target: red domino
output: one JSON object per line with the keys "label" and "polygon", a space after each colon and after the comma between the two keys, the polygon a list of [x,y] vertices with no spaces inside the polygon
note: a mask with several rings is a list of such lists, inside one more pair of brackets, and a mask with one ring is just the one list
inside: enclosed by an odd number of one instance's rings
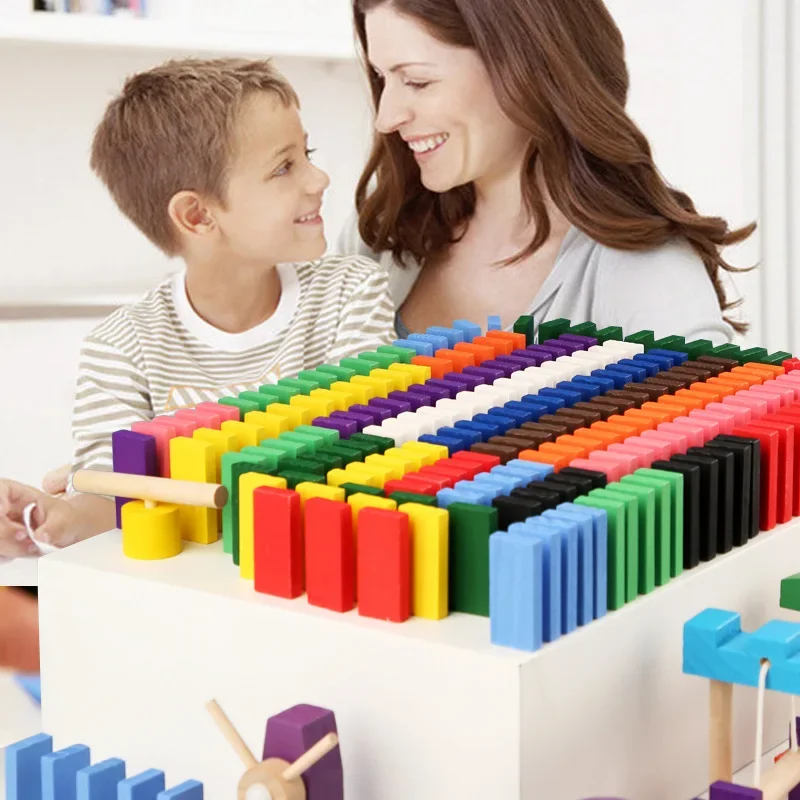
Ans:
{"label": "red domino", "polygon": [[198,425],[196,421],[182,417],[177,417],[166,415],[161,415],[154,418],[151,422],[159,424],[165,424],[175,429],[177,436],[187,437],[191,438]]}
{"label": "red domino", "polygon": [[358,523],[357,556],[357,576],[359,600],[359,615],[396,622],[403,622],[411,616],[411,543],[408,516],[397,511],[367,507],[361,510]]}
{"label": "red domino", "polygon": [[434,466],[425,466],[417,474],[424,478],[429,478],[447,482],[440,488],[453,488],[456,482],[462,479],[455,476],[451,473],[448,473],[447,468],[437,468]]}
{"label": "red domino", "polygon": [[455,484],[450,478],[437,475],[424,475],[418,472],[416,473],[408,473],[402,478],[404,482],[413,487],[412,491],[420,492],[425,494],[434,495],[444,488],[452,488]]}
{"label": "red domino", "polygon": [[734,429],[733,435],[746,438],[755,438],[760,441],[761,451],[761,488],[760,511],[760,530],[771,530],[777,523],[778,467],[778,431],[755,427],[751,424]]}
{"label": "red domino", "polygon": [[446,470],[446,474],[450,474],[458,480],[471,480],[480,471],[473,465],[463,462],[454,462],[449,459],[440,459],[432,465],[432,469],[442,470]]}
{"label": "red domino", "polygon": [[713,422],[717,425],[720,433],[730,435],[735,425],[735,417],[732,413],[715,410],[710,411],[706,409],[704,410],[692,410],[689,415],[690,419],[695,421],[706,420]]}
{"label": "red domino", "polygon": [[791,358],[783,361],[782,366],[787,374],[791,372],[791,371],[800,369],[800,359],[796,358]]}
{"label": "red domino", "polygon": [[179,418],[194,419],[198,427],[219,430],[221,426],[222,419],[218,412],[202,411],[196,408],[185,408],[176,410],[174,417]]}
{"label": "red domino", "polygon": [[291,599],[302,595],[304,590],[304,555],[301,498],[297,492],[269,487],[259,487],[254,492],[254,588],[258,592]]}
{"label": "red domino", "polygon": [[[701,438],[702,445],[720,434],[720,426],[718,422],[714,420],[692,417],[690,411],[690,415],[676,418],[672,421],[685,427],[689,426],[700,429],[702,433]],[[692,440],[692,446],[696,446]]]}
{"label": "red domino", "polygon": [[355,545],[352,524],[352,509],[347,503],[318,497],[308,499],[304,506],[306,588],[309,604],[340,612],[345,612],[355,608]]}
{"label": "red domino", "polygon": [[219,415],[221,421],[240,421],[240,412],[237,407],[211,402],[201,402],[194,407],[201,411],[209,411]]}
{"label": "red domino", "polygon": [[135,422],[131,426],[131,430],[135,432],[152,436],[155,440],[156,452],[156,457],[159,469],[159,475],[166,478],[170,478],[170,454],[169,441],[177,435],[176,429],[168,424],[149,421]]}
{"label": "red domino", "polygon": [[774,415],[770,415],[767,419],[770,421],[784,422],[790,424],[794,427],[794,466],[793,489],[793,505],[792,512],[793,516],[800,516],[800,408],[793,406],[786,409],[782,409],[780,413]]}
{"label": "red domino", "polygon": [[456,452],[452,457],[452,460],[459,461],[465,461],[482,465],[482,471],[490,471],[492,468],[501,464],[500,458],[492,455],[474,452],[466,450]]}
{"label": "red domino", "polygon": [[569,466],[581,469],[602,472],[606,475],[608,482],[618,482],[625,473],[618,460],[606,458],[602,458],[602,451],[593,451],[599,455],[591,459],[574,459],[569,462]]}
{"label": "red domino", "polygon": [[777,480],[777,522],[782,523],[787,522],[793,517],[793,501],[795,477],[794,473],[795,451],[795,431],[793,423],[774,419],[772,414],[755,423],[751,423],[751,427],[778,431]]}

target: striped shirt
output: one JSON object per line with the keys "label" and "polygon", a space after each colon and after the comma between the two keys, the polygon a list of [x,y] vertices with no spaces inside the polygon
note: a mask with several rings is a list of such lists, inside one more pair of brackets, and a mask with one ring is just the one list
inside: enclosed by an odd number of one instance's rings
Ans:
{"label": "striped shirt", "polygon": [[316,262],[277,266],[281,282],[281,296],[275,313],[265,322],[240,334],[227,333],[208,324],[193,310],[185,291],[185,272],[175,274],[133,304],[119,308],[88,334],[81,347],[73,419],[74,454],[72,469],[111,469],[111,433],[176,409],[241,393],[327,362],[332,363],[393,341],[393,313],[386,272],[364,257],[327,256]]}

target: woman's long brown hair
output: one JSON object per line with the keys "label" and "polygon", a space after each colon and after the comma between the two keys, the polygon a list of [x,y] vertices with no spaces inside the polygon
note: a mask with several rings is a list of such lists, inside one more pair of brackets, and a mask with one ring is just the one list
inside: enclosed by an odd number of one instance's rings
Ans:
{"label": "woman's long brown hair", "polygon": [[[554,203],[571,223],[602,245],[624,250],[646,250],[683,236],[703,260],[723,311],[739,304],[727,302],[718,270],[741,271],[724,260],[720,249],[743,241],[755,230],[755,223],[732,231],[725,219],[699,215],[690,196],[667,185],[654,163],[648,141],[625,111],[629,84],[622,37],[603,0],[353,0],[354,20],[375,108],[379,105],[383,82],[367,63],[366,12],[389,1],[397,12],[419,20],[434,36],[445,43],[475,49],[485,64],[501,108],[512,121],[532,134],[521,180],[524,202],[537,231],[529,246],[506,264],[515,262],[538,250],[550,236],[550,222],[534,175],[539,171]],[[472,183],[439,194],[422,186],[419,170],[408,148],[398,134],[376,134],[369,159],[357,185],[356,196],[361,238],[376,252],[389,250],[400,261],[409,254],[422,263],[444,252],[461,234],[475,210],[476,195]],[[739,333],[747,329],[744,323],[728,320]]]}

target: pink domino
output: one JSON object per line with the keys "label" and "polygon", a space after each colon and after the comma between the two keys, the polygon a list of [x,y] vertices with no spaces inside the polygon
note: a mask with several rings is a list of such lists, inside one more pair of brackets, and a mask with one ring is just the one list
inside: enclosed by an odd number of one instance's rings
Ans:
{"label": "pink domino", "polygon": [[646,448],[638,447],[634,444],[629,444],[627,439],[623,444],[616,443],[609,445],[605,452],[612,455],[619,454],[637,459],[632,471],[645,467],[649,468],[654,458],[652,452]]}
{"label": "pink domino", "polygon": [[[776,397],[778,401],[778,408],[790,406],[794,401],[794,390],[788,387],[784,388],[774,380],[770,380],[759,386],[751,387],[751,392],[755,392],[760,397]],[[770,414],[774,410],[770,407]]]}
{"label": "pink domino", "polygon": [[634,446],[640,449],[649,451],[651,455],[650,458],[651,463],[655,460],[665,460],[670,458],[672,454],[671,445],[667,442],[651,438],[644,438],[640,436],[638,437],[630,437],[623,442],[624,446]]}
{"label": "pink domino", "polygon": [[718,421],[711,419],[707,419],[699,417],[683,416],[674,419],[673,423],[700,428],[702,431],[702,443],[704,444],[720,434],[720,426]]}
{"label": "pink domino", "polygon": [[615,460],[596,458],[592,460],[588,459],[575,459],[571,461],[569,466],[581,469],[602,472],[606,475],[608,482],[615,482],[620,480],[624,473],[622,468]]}
{"label": "pink domino", "polygon": [[657,429],[658,432],[679,434],[684,436],[687,441],[687,447],[698,447],[704,444],[702,428],[695,426],[679,423],[673,422],[660,423]]}
{"label": "pink domino", "polygon": [[[791,375],[779,375],[773,380],[779,385],[791,388],[793,390],[795,397],[795,401],[800,401],[800,375],[796,376],[789,374]],[[773,381],[768,381],[765,385],[771,385]]]}
{"label": "pink domino", "polygon": [[201,411],[209,411],[218,415],[222,421],[240,421],[240,411],[237,407],[211,402],[201,402],[194,407]]}
{"label": "pink domino", "polygon": [[715,410],[709,411],[707,408],[703,410],[693,409],[689,414],[689,418],[694,421],[707,420],[714,422],[718,427],[720,433],[731,435],[736,424],[735,415],[731,412]]}
{"label": "pink domino", "polygon": [[640,466],[639,462],[640,458],[638,454],[622,453],[618,451],[614,452],[596,450],[589,453],[589,461],[603,459],[617,463],[622,471],[622,475],[630,474],[636,470]]}
{"label": "pink domino", "polygon": [[193,432],[197,429],[198,425],[196,421],[182,417],[177,417],[166,415],[161,415],[154,418],[152,421],[154,423],[167,425],[175,429],[177,436],[186,437],[192,437]]}
{"label": "pink domino", "polygon": [[748,390],[742,390],[731,396],[725,397],[722,402],[727,405],[735,405],[744,406],[750,409],[751,413],[751,421],[756,421],[765,415],[768,410],[768,405],[765,399],[760,399],[755,395],[749,393]]}
{"label": "pink domino", "polygon": [[170,449],[169,444],[170,440],[176,436],[177,432],[175,428],[165,423],[157,423],[150,421],[135,422],[131,426],[132,431],[143,434],[153,436],[155,440],[156,452],[156,459],[158,464],[160,477],[170,478]]}
{"label": "pink domino", "polygon": [[183,408],[176,411],[174,415],[177,418],[191,419],[196,422],[199,429],[200,427],[209,429],[220,430],[222,418],[219,413],[210,411],[202,411],[196,408]]}
{"label": "pink domino", "polygon": [[671,448],[671,455],[679,454],[685,454],[689,445],[688,436],[684,433],[679,432],[661,431],[660,427],[656,430],[646,430],[641,435],[642,438],[651,439],[655,439],[659,441],[668,443]]}
{"label": "pink domino", "polygon": [[724,404],[720,402],[714,402],[707,405],[704,411],[719,411],[726,414],[733,414],[736,427],[747,424],[752,420],[752,413],[749,407],[736,404]]}

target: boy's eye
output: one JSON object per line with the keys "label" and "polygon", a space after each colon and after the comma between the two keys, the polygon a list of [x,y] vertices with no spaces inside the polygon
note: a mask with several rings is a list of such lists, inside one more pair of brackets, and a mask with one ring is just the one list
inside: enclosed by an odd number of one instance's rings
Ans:
{"label": "boy's eye", "polygon": [[405,85],[415,90],[421,90],[425,88],[430,85],[431,82],[406,80]]}
{"label": "boy's eye", "polygon": [[305,150],[306,158],[310,160],[312,155],[316,152],[316,149],[312,148],[308,148]]}
{"label": "boy's eye", "polygon": [[274,176],[280,176],[288,174],[291,170],[295,163],[291,160],[286,162],[273,173]]}

